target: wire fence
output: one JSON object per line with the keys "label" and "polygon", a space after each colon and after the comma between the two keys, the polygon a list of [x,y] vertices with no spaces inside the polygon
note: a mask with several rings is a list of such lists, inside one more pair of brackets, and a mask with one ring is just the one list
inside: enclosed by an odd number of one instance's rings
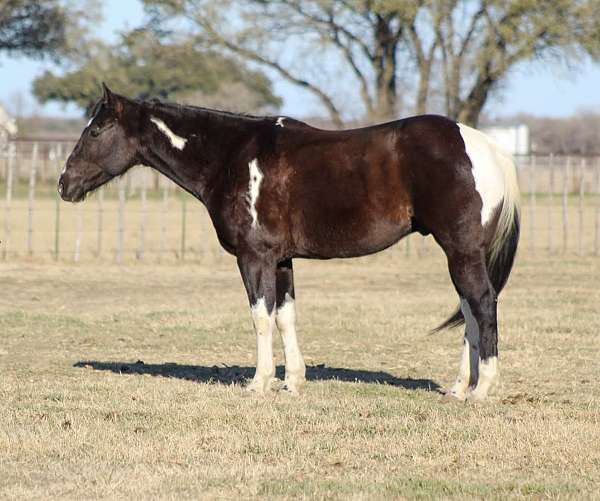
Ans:
{"label": "wire fence", "polygon": [[[219,245],[208,214],[201,204],[171,182],[151,169],[136,167],[116,182],[101,188],[82,204],[67,204],[61,201],[56,191],[56,181],[74,142],[10,142],[0,155],[0,195],[3,199],[0,217],[0,260],[22,259],[67,261],[112,260],[121,263],[133,260],[151,262],[199,261],[206,262],[223,259],[226,254]],[[522,195],[522,234],[520,252],[536,254],[600,255],[600,157],[566,157],[549,155],[517,158],[518,172]],[[412,234],[397,245],[378,255],[377,259],[399,256],[419,258],[437,251],[432,238]]]}

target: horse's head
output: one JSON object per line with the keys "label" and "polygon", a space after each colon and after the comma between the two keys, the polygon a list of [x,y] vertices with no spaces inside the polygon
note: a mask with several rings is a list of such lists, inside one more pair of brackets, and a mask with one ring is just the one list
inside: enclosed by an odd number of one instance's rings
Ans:
{"label": "horse's head", "polygon": [[74,149],[67,160],[64,170],[58,181],[58,190],[63,200],[75,202],[83,200],[88,192],[95,190],[115,177],[120,175],[136,164],[139,141],[135,132],[138,110],[134,103],[121,96],[114,94],[103,83],[103,96],[94,109],[93,117],[87,125]]}

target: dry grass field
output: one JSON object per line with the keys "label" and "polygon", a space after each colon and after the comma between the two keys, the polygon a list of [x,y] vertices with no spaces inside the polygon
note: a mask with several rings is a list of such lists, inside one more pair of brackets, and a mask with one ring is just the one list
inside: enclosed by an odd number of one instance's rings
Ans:
{"label": "dry grass field", "polygon": [[308,367],[308,382],[299,398],[277,391],[263,398],[243,392],[243,380],[253,375],[254,341],[246,299],[233,261],[228,256],[210,264],[54,264],[20,260],[0,264],[0,499],[402,499],[467,498],[600,499],[600,258],[522,256],[501,302],[501,383],[486,404],[447,403],[439,392],[454,380],[463,336],[458,330],[429,336],[428,332],[454,308],[456,300],[440,255],[403,259],[400,251],[394,256],[335,262],[296,262],[299,332]]}

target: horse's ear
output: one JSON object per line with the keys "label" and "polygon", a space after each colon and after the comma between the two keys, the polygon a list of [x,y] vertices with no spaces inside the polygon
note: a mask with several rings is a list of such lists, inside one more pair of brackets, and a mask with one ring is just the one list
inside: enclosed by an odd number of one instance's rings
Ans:
{"label": "horse's ear", "polygon": [[106,105],[112,109],[118,118],[121,118],[124,108],[124,104],[122,99],[118,96],[113,93],[104,82],[102,82],[103,96],[103,100]]}
{"label": "horse's ear", "polygon": [[112,96],[112,92],[105,83],[106,82],[102,82],[103,97],[103,101],[108,104],[111,100]]}

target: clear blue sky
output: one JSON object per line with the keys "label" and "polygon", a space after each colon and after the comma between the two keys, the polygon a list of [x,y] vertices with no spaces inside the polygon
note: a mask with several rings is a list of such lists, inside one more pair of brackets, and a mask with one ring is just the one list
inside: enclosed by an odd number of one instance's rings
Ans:
{"label": "clear blue sky", "polygon": [[[574,71],[553,67],[547,68],[540,64],[523,64],[515,70],[500,93],[487,107],[486,111],[494,116],[504,116],[519,112],[524,112],[549,116],[566,116],[581,110],[591,110],[600,111],[600,64],[594,65],[589,63],[580,66]],[[11,59],[0,57],[0,101],[14,112],[18,104],[17,96],[21,96],[23,112],[27,113],[36,110],[48,115],[60,115],[79,116],[81,112],[74,107],[65,107],[55,104],[40,106],[31,95],[30,91],[32,80],[46,69],[52,68],[52,64],[24,59]],[[105,17],[103,24],[98,28],[98,34],[104,39],[115,40],[117,31],[137,26],[143,18],[142,8],[138,0],[108,0],[103,2]],[[282,113],[300,117],[319,113],[315,104],[307,106],[306,95],[287,83],[275,80],[275,90],[284,100]]]}

